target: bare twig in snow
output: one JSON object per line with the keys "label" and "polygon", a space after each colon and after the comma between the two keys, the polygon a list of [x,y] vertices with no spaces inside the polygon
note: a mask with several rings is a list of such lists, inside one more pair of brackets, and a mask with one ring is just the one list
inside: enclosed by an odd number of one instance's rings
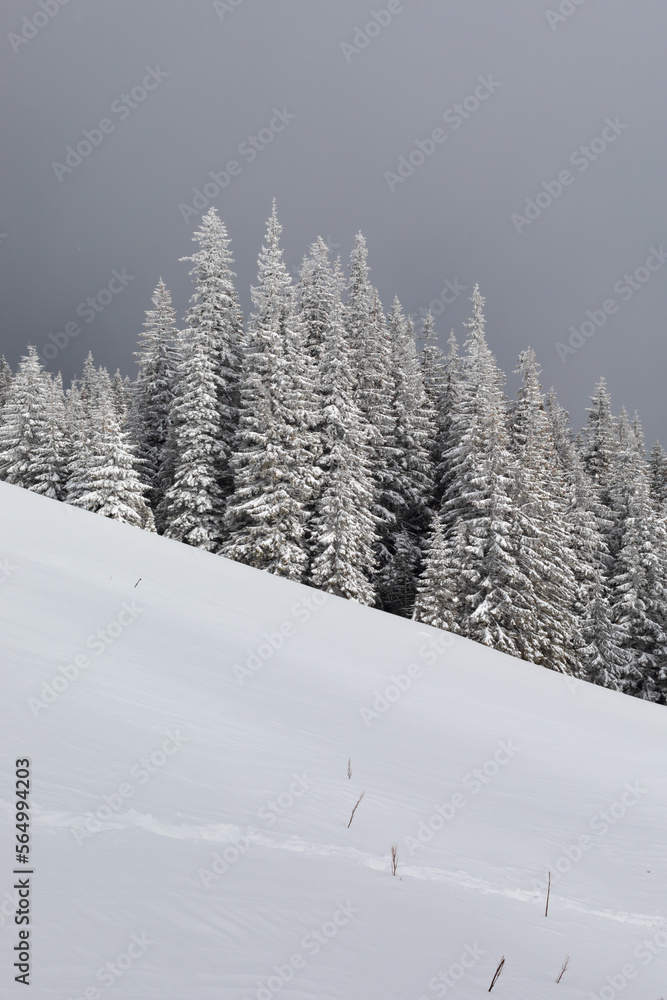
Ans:
{"label": "bare twig in snow", "polygon": [[397,867],[398,863],[397,856],[397,845],[393,844],[391,847],[391,867],[392,875],[396,876],[397,872]]}
{"label": "bare twig in snow", "polygon": [[505,962],[505,957],[503,956],[500,961],[498,965],[493,978],[490,986],[488,992],[491,992],[496,982],[500,976],[504,968]]}
{"label": "bare twig in snow", "polygon": [[365,792],[362,792],[353,809],[348,824],[348,829],[349,829],[355,813],[359,805],[365,794]]}
{"label": "bare twig in snow", "polygon": [[569,965],[570,959],[569,954],[565,959],[562,965],[560,972],[555,981],[556,983],[560,983],[563,976]]}
{"label": "bare twig in snow", "polygon": [[551,881],[550,870],[548,876],[548,885],[546,902],[545,913],[545,917],[548,916],[548,912],[550,895],[550,889]]}

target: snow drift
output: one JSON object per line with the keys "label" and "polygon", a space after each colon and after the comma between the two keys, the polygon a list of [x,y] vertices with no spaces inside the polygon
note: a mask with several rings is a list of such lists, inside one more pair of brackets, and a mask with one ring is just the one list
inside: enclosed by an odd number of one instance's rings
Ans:
{"label": "snow drift", "polygon": [[[33,997],[224,1000],[415,1000],[437,997],[471,1000],[485,996],[501,957],[506,964],[491,993],[496,1000],[659,999],[667,988],[665,709],[554,673],[415,623],[357,605],[0,483],[0,608],[3,655],[0,927],[4,995],[22,995],[11,968],[14,944],[14,760],[30,757],[33,883],[31,931]],[[551,872],[549,915],[545,918],[547,872]],[[391,875],[391,847],[396,844],[398,867]]]}

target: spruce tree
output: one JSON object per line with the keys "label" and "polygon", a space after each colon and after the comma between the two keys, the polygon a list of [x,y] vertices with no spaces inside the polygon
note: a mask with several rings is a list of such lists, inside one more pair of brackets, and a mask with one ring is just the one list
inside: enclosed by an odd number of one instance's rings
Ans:
{"label": "spruce tree", "polygon": [[417,355],[412,323],[404,315],[400,302],[396,297],[389,318],[389,329],[391,338],[394,391],[392,406],[394,421],[392,440],[392,461],[387,471],[393,475],[386,495],[395,525],[385,536],[385,558],[380,568],[379,579],[381,606],[385,609],[405,616],[413,613],[417,578],[422,568],[423,544],[432,513],[433,470],[430,449],[436,433],[436,414],[424,387],[423,376]]}
{"label": "spruce tree", "polygon": [[572,529],[567,517],[569,500],[566,480],[562,474],[551,426],[545,407],[539,379],[539,371],[534,352],[530,348],[520,354],[516,371],[523,379],[512,410],[511,427],[512,450],[516,459],[515,494],[515,555],[518,565],[532,584],[533,613],[531,627],[531,660],[562,672],[578,673],[577,651],[582,645],[575,608],[577,597],[576,562],[572,548]]}
{"label": "spruce tree", "polygon": [[629,662],[624,688],[628,693],[652,701],[664,702],[667,697],[667,592],[665,582],[665,567],[667,556],[667,534],[663,519],[657,514],[651,500],[648,474],[635,434],[624,412],[619,422],[620,448],[610,487],[611,506],[615,521],[615,542],[614,561],[610,579],[611,614],[613,622],[625,631]]}
{"label": "spruce tree", "polygon": [[36,443],[33,455],[37,471],[34,491],[60,501],[65,499],[67,479],[67,466],[70,450],[70,442],[68,432],[62,378],[59,372],[55,377],[43,372],[44,384],[45,418],[43,429]]}
{"label": "spruce tree", "polygon": [[294,290],[280,244],[281,229],[274,204],[259,259],[258,285],[252,289],[253,313],[250,317],[242,367],[240,417],[231,463],[235,489],[227,508],[226,523],[228,537],[220,552],[228,557],[294,580],[302,580],[308,565],[307,529],[319,478],[316,462],[318,446],[313,409],[315,388],[310,381],[312,370],[305,359],[303,329],[297,316]]}
{"label": "spruce tree", "polygon": [[169,290],[161,277],[152,296],[153,309],[147,310],[143,330],[139,336],[139,349],[135,354],[139,369],[132,391],[130,419],[133,440],[142,478],[148,487],[147,496],[153,511],[157,510],[172,480],[166,475],[165,458],[170,426],[170,411],[174,400],[178,359],[175,344],[177,329]]}
{"label": "spruce tree", "polygon": [[451,632],[459,632],[463,619],[461,607],[461,596],[458,591],[457,582],[460,578],[459,568],[453,555],[463,549],[464,524],[460,521],[454,530],[452,539],[448,541],[445,535],[441,517],[437,514],[432,520],[427,543],[424,569],[417,584],[415,611],[415,620]]}
{"label": "spruce tree", "polygon": [[651,452],[650,461],[650,485],[651,495],[658,512],[662,512],[663,516],[667,516],[667,455],[657,440]]}
{"label": "spruce tree", "polygon": [[197,327],[179,333],[177,347],[180,358],[175,381],[176,393],[170,408],[171,431],[164,459],[164,468],[173,468],[173,478],[158,506],[158,519],[164,534],[168,537],[208,551],[216,551],[221,542],[224,504],[219,478],[220,464],[226,459],[220,437],[220,414],[214,365],[214,357],[206,332]]}
{"label": "spruce tree", "polygon": [[224,224],[220,218],[212,206],[202,217],[200,228],[193,234],[193,240],[201,247],[195,254],[181,259],[194,264],[190,272],[195,288],[185,320],[185,339],[197,338],[210,354],[210,368],[214,379],[217,399],[219,429],[217,433],[218,463],[216,477],[221,497],[226,501],[233,489],[232,474],[229,464],[239,417],[239,384],[243,327],[243,318],[234,283],[235,274],[231,268],[234,262],[230,247],[231,242]]}
{"label": "spruce tree", "polygon": [[154,530],[153,516],[144,498],[144,490],[135,467],[128,433],[121,429],[114,398],[113,386],[106,372],[100,369],[92,397],[88,403],[89,437],[85,462],[78,468],[76,476],[76,496],[70,495],[67,500],[74,506],[147,530]]}
{"label": "spruce tree", "polygon": [[470,334],[465,344],[466,354],[457,367],[456,392],[451,417],[447,452],[443,457],[446,487],[442,509],[449,578],[443,584],[449,592],[458,594],[457,629],[466,636],[508,653],[528,658],[536,649],[532,639],[535,600],[532,582],[515,559],[516,512],[513,496],[517,465],[510,451],[502,375],[488,347],[485,334],[484,300],[476,284],[472,297],[473,315],[467,325]]}
{"label": "spruce tree", "polygon": [[2,408],[6,400],[8,392],[12,379],[12,373],[11,368],[3,355],[0,359],[0,422],[2,418]]}
{"label": "spruce tree", "polygon": [[373,512],[373,480],[371,464],[370,428],[355,401],[356,384],[344,325],[340,275],[335,273],[333,300],[328,310],[327,321],[319,339],[319,384],[322,419],[321,430],[322,454],[318,463],[323,472],[311,535],[312,551],[311,582],[318,588],[366,605],[374,603],[375,593],[373,586],[376,524]]}
{"label": "spruce tree", "polygon": [[0,425],[0,476],[9,483],[34,491],[49,491],[45,484],[50,472],[58,465],[59,455],[55,450],[55,441],[50,440],[49,423],[50,391],[49,378],[44,371],[36,349],[31,346],[21,360],[8,389]]}

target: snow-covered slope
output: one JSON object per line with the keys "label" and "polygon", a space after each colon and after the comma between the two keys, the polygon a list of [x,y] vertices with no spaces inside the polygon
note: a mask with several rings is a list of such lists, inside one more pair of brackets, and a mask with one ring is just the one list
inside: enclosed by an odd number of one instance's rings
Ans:
{"label": "snow-covered slope", "polygon": [[[657,1000],[667,993],[667,860],[667,710],[585,685],[408,621],[384,615],[0,483],[0,625],[2,642],[0,870],[2,996],[24,995],[13,981],[13,780],[15,759],[31,757],[33,774],[32,997],[191,1000],[311,1000],[412,1000],[445,996],[463,1000],[484,997],[502,955],[506,965],[492,992],[495,1000],[610,998]],[[541,882],[553,872],[549,916]],[[391,844],[398,846],[397,876],[390,869]],[[571,961],[559,985],[554,981],[567,954]]]}

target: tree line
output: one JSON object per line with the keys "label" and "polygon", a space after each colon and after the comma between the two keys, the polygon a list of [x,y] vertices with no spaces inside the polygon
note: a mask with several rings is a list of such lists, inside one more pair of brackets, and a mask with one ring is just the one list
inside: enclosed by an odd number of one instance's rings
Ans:
{"label": "tree line", "polygon": [[437,345],[432,317],[426,316],[421,350],[397,297],[386,313],[370,277],[366,239],[357,234],[346,274],[321,238],[311,245],[294,283],[283,259],[275,204],[259,257],[257,285],[251,289],[252,311],[245,321],[236,293],[230,239],[215,209],[208,210],[193,237],[198,249],[188,258],[194,290],[180,329],[168,288],[159,280],[139,338],[136,379],[112,377],[88,355],[81,377],[64,390],[61,376],[46,372],[32,346],[13,373],[4,359],[0,363],[0,477],[13,484],[357,602],[433,625],[526,660],[655,702],[667,702],[667,456],[658,443],[647,457],[639,418],[613,414],[604,379],[595,388],[585,428],[575,433],[553,390],[544,395],[535,354],[530,347],[519,355],[516,370],[522,382],[514,400],[505,396],[505,380],[487,343],[483,297],[476,285],[462,349],[452,333],[444,353]]}

